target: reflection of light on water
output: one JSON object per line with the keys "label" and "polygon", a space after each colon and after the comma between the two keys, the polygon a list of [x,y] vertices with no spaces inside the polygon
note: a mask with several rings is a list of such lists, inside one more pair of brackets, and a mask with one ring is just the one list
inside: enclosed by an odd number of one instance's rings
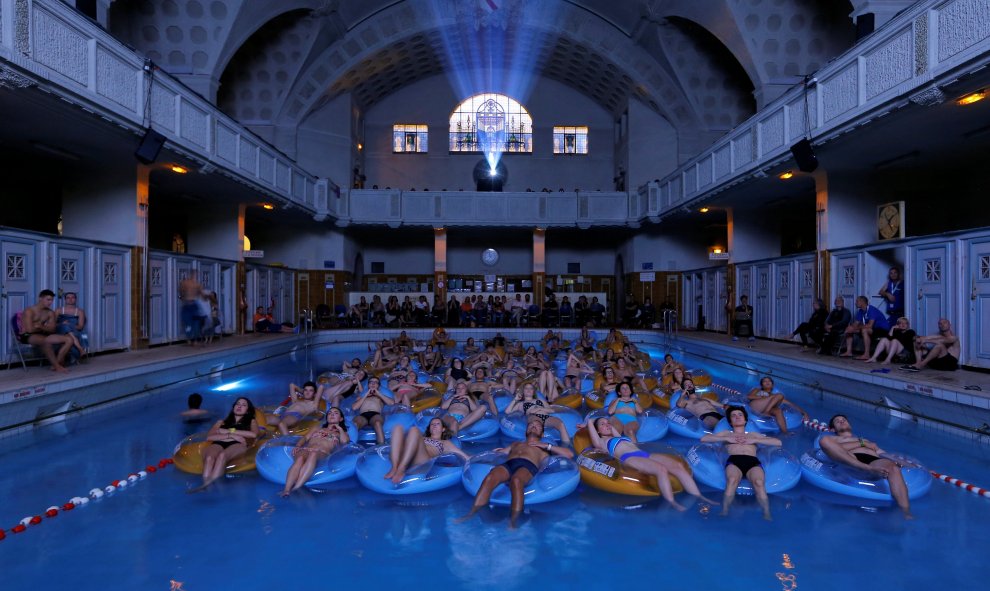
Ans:
{"label": "reflection of light on water", "polygon": [[225,392],[233,390],[239,387],[244,380],[237,380],[214,388],[214,391]]}
{"label": "reflection of light on water", "polygon": [[170,580],[170,591],[183,591],[183,582],[172,580]]}
{"label": "reflection of light on water", "polygon": [[538,574],[533,564],[538,555],[539,536],[533,521],[525,520],[518,529],[509,530],[507,518],[496,520],[492,523],[484,523],[482,516],[476,516],[464,523],[454,523],[454,508],[448,508],[447,531],[451,546],[451,554],[446,563],[451,573],[473,589],[497,589],[504,591],[517,587]]}
{"label": "reflection of light on water", "polygon": [[582,559],[593,554],[594,550],[591,538],[587,533],[589,524],[592,518],[588,511],[582,510],[573,513],[565,519],[554,521],[546,533],[545,545],[549,547],[554,555],[562,559]]}
{"label": "reflection of light on water", "polygon": [[[798,588],[798,585],[796,579],[796,573],[777,572],[776,577],[782,586],[782,591],[792,591]],[[791,570],[795,569],[794,563],[792,562],[789,554],[783,552],[781,565],[786,569]]]}
{"label": "reflection of light on water", "polygon": [[409,511],[400,510],[392,512],[392,523],[390,528],[385,534],[384,538],[395,546],[404,550],[422,550],[425,542],[429,539],[432,534],[428,521],[426,512],[417,510]]}

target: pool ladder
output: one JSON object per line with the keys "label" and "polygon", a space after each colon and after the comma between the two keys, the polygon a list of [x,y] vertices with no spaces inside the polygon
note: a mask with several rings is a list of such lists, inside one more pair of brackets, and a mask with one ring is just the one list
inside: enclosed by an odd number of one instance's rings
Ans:
{"label": "pool ladder", "polygon": [[675,344],[678,334],[678,315],[677,310],[665,309],[663,313],[662,327],[663,331],[663,341],[664,347],[669,348]]}

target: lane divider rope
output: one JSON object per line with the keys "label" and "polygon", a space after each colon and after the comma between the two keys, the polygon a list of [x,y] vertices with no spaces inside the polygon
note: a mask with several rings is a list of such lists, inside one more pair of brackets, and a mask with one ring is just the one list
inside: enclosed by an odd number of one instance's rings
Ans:
{"label": "lane divider rope", "polygon": [[[72,511],[77,507],[87,505],[91,500],[95,501],[134,484],[152,474],[173,464],[173,459],[164,457],[156,466],[150,464],[142,470],[131,473],[125,478],[113,481],[105,487],[91,489],[86,496],[74,496],[61,506],[50,506],[41,514],[26,516],[16,525],[8,530],[13,534],[24,533],[28,528],[44,523],[45,518],[51,519],[56,517],[61,513]],[[0,540],[7,538],[7,532],[0,527]]]}

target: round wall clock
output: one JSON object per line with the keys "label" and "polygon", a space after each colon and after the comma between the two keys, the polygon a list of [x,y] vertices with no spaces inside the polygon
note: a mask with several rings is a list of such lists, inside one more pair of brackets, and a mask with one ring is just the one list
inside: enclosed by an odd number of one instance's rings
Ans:
{"label": "round wall clock", "polygon": [[494,266],[499,260],[500,256],[497,250],[489,248],[482,252],[481,257],[483,263],[488,266]]}

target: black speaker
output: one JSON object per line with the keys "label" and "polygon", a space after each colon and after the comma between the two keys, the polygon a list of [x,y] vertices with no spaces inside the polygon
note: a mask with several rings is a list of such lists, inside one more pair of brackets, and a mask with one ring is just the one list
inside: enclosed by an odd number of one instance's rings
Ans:
{"label": "black speaker", "polygon": [[865,13],[858,16],[856,20],[856,41],[860,40],[872,33],[875,28],[875,13]]}
{"label": "black speaker", "polygon": [[137,160],[144,164],[152,164],[156,160],[161,149],[166,140],[165,136],[148,127],[134,154]]}
{"label": "black speaker", "polygon": [[809,139],[803,139],[790,147],[790,149],[799,168],[802,172],[809,173],[813,172],[818,168],[819,162]]}

